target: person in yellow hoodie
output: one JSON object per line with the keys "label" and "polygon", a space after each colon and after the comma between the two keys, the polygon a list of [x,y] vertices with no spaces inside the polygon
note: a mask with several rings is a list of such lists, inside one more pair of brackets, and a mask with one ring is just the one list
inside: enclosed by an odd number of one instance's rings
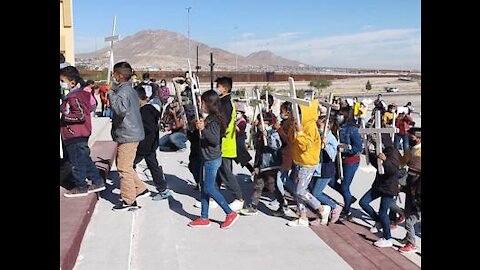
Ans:
{"label": "person in yellow hoodie", "polygon": [[[318,100],[314,99],[309,107],[300,105],[301,113],[301,124],[295,124],[295,130],[289,133],[290,138],[293,143],[293,161],[295,166],[295,170],[294,178],[296,182],[296,190],[295,195],[297,202],[297,207],[300,217],[287,223],[288,226],[296,227],[299,226],[309,226],[307,215],[307,210],[305,204],[309,204],[315,211],[321,220],[327,219],[331,210],[329,206],[322,206],[320,202],[308,191],[308,187],[316,167],[320,160],[319,159],[321,147],[321,138],[316,123],[318,116]],[[295,122],[299,121],[295,119]]]}

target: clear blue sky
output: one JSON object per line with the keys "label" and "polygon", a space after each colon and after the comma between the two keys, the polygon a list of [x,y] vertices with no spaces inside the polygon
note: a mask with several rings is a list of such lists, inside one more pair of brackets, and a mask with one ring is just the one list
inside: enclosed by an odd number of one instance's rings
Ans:
{"label": "clear blue sky", "polygon": [[187,35],[187,7],[193,7],[190,11],[190,37],[208,45],[244,55],[260,50],[267,49],[278,55],[306,63],[320,66],[341,67],[391,68],[420,69],[421,19],[420,0],[297,0],[293,1],[281,0],[118,0],[73,0],[75,52],[89,52],[106,46],[103,38],[111,33],[113,15],[117,15],[117,32],[121,38],[146,29],[164,29]]}

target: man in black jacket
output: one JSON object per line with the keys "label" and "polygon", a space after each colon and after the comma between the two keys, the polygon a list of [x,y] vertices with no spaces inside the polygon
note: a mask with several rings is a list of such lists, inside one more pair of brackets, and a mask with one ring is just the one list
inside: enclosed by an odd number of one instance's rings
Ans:
{"label": "man in black jacket", "polygon": [[[378,168],[377,158],[383,160],[384,174],[379,174],[378,169],[377,170],[376,176],[371,188],[361,199],[359,203],[362,208],[375,222],[375,224],[370,231],[376,233],[381,227],[383,231],[383,237],[374,243],[378,247],[392,247],[393,243],[392,242],[390,230],[390,220],[388,214],[388,210],[393,200],[394,196],[398,196],[399,189],[398,174],[400,162],[400,153],[393,144],[389,134],[382,134],[382,143],[384,147],[383,152],[376,155],[370,155],[370,163],[376,168]],[[370,206],[370,202],[378,198],[381,198],[380,207],[378,213]]]}
{"label": "man in black jacket", "polygon": [[140,112],[142,119],[145,135],[145,139],[139,143],[134,161],[134,168],[144,158],[147,166],[150,171],[155,185],[159,193],[153,197],[153,200],[162,200],[171,196],[171,191],[167,187],[166,181],[164,176],[162,167],[158,163],[156,156],[156,152],[159,142],[159,122],[161,114],[154,106],[148,103],[148,99],[144,87],[137,87],[136,90],[139,98],[140,108]]}

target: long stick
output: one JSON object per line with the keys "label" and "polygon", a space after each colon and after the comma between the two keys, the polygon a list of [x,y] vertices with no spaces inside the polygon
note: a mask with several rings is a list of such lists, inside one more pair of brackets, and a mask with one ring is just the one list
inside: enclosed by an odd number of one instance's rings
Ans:
{"label": "long stick", "polygon": [[[294,122],[295,120],[297,122],[297,126],[300,126],[301,122],[300,122],[301,120],[299,112],[298,107],[296,104],[292,104],[292,110],[294,118]],[[291,92],[293,96],[291,97],[295,98],[297,97],[296,94],[295,82],[293,78],[291,77],[288,78]]]}
{"label": "long stick", "polygon": [[188,63],[188,73],[190,78],[191,84],[191,88],[190,86],[192,96],[192,100],[195,111],[195,116],[197,121],[199,120],[199,116],[197,102],[195,92],[197,91],[194,89],[198,89],[199,90],[197,83],[196,78],[193,77],[191,67],[190,61],[191,60],[187,59]]}
{"label": "long stick", "polygon": [[[378,157],[378,154],[382,153],[382,138],[381,133],[376,133],[376,153]],[[375,128],[381,128],[381,113],[378,109],[375,114]],[[384,174],[383,162],[381,159],[377,158],[377,169],[379,174],[382,175]]]}
{"label": "long stick", "polygon": [[[260,118],[262,129],[262,131],[265,131],[265,125],[263,115],[263,107],[261,102],[260,101],[258,107],[259,105],[260,114]],[[267,146],[267,140],[266,136],[262,134],[264,143],[264,146]],[[260,95],[258,87],[256,90],[257,95],[257,99],[260,100]]]}
{"label": "long stick", "polygon": [[[337,153],[337,163],[339,173],[338,174],[340,179],[343,180],[344,178],[343,172],[343,168],[341,152],[339,150]],[[340,141],[340,129],[338,129],[337,132],[338,141]]]}

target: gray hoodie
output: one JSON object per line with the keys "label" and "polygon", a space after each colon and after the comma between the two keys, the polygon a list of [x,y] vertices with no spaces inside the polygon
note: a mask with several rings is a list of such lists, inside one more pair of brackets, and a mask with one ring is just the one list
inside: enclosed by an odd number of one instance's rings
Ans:
{"label": "gray hoodie", "polygon": [[131,82],[126,82],[117,86],[114,92],[109,92],[108,97],[113,114],[112,115],[112,127],[111,134],[114,141],[120,143],[139,142],[144,139],[144,130],[140,112],[139,99],[137,93],[132,87]]}

